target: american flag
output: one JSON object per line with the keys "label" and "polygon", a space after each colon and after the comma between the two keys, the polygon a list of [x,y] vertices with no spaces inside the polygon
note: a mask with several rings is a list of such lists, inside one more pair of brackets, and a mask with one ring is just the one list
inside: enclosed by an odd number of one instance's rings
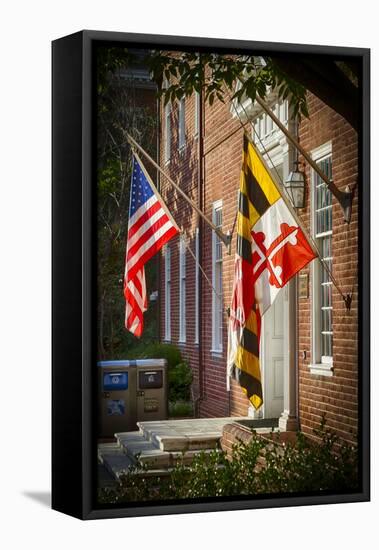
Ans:
{"label": "american flag", "polygon": [[141,336],[143,329],[143,314],[147,307],[147,299],[144,267],[147,261],[161,249],[166,242],[180,231],[168,211],[154,185],[150,179],[141,161],[135,153],[133,157],[133,165],[130,196],[129,218],[127,240],[124,285],[124,293],[126,304],[125,327],[137,337]]}

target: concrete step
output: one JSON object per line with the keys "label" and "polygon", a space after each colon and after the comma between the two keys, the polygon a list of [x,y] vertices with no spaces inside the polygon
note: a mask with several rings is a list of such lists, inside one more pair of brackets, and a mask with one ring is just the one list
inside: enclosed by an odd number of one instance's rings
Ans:
{"label": "concrete step", "polygon": [[[149,470],[166,470],[171,468],[179,461],[187,465],[191,464],[195,456],[201,452],[208,453],[215,449],[212,447],[207,447],[203,449],[189,449],[187,441],[186,449],[178,450],[163,450],[157,447],[156,441],[149,441],[145,439],[142,433],[138,432],[125,432],[116,434],[117,442],[117,447],[135,464],[139,463]],[[198,446],[202,442],[197,442]],[[176,443],[175,447],[179,446]]]}
{"label": "concrete step", "polygon": [[215,449],[219,447],[220,435],[216,433],[204,435],[200,435],[179,436],[163,434],[161,435],[153,433],[151,436],[151,441],[155,443],[162,451],[181,452],[188,452]]}
{"label": "concrete step", "polygon": [[[98,458],[99,462],[98,466],[99,472],[99,486],[103,487],[112,486],[111,480],[120,482],[122,476],[129,472],[131,467],[134,475],[146,477],[155,476],[161,477],[169,474],[169,469],[135,469],[136,464],[129,456],[125,454],[124,449],[117,444],[111,443],[108,448],[104,445],[99,446],[98,453]],[[107,473],[109,477],[106,476]]]}
{"label": "concrete step", "polygon": [[140,432],[126,432],[115,434],[117,441],[125,454],[132,460],[135,465],[138,462],[151,469],[169,468],[172,461],[170,453],[161,450],[152,442],[145,439],[144,435]]}
{"label": "concrete step", "polygon": [[98,459],[100,463],[115,480],[119,481],[121,475],[127,473],[133,462],[124,452],[122,448],[116,443],[105,443],[98,445]]}
{"label": "concrete step", "polygon": [[218,447],[222,434],[223,423],[205,419],[201,421],[191,420],[155,422],[141,422],[137,423],[141,433],[145,439],[151,442],[158,448],[163,451],[175,451],[182,452],[196,450],[201,450],[214,449]]}

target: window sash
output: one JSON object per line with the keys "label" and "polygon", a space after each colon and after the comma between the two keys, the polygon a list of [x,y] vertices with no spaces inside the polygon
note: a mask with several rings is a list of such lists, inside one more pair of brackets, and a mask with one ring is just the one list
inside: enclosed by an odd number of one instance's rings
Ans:
{"label": "window sash", "polygon": [[[313,299],[312,310],[313,328],[312,359],[313,363],[332,363],[333,353],[333,315],[332,282],[328,272],[316,259],[313,264]],[[332,271],[333,254],[332,245],[333,226],[332,209],[332,195],[317,173],[313,172],[313,202],[312,206],[313,226],[313,234],[318,246],[322,260],[327,264]],[[328,177],[331,178],[332,161],[330,153],[316,162]]]}
{"label": "window sash", "polygon": [[185,145],[185,100],[183,97],[179,102],[179,106],[178,127],[178,145],[179,149],[182,149]]}
{"label": "window sash", "polygon": [[200,283],[199,279],[200,275],[199,264],[200,249],[199,236],[199,228],[196,228],[195,239],[195,256],[196,260],[195,267],[195,344],[199,344],[199,291]]}
{"label": "window sash", "polygon": [[165,252],[165,340],[170,341],[171,339],[171,251],[170,247],[166,245]]}
{"label": "window sash", "polygon": [[179,342],[186,342],[186,254],[186,248],[184,238],[183,236],[180,241],[179,254],[179,317]]}
{"label": "window sash", "polygon": [[200,94],[197,92],[195,92],[194,107],[194,136],[197,137],[199,133],[199,126],[200,106]]}
{"label": "window sash", "polygon": [[[212,350],[218,352],[222,352],[223,346],[223,300],[222,296],[223,292],[222,276],[223,264],[223,256],[222,258],[223,249],[222,242],[218,235],[213,230],[212,235],[212,283],[217,295],[213,291],[212,296]],[[220,200],[213,205],[212,221],[217,228],[222,229],[222,204]]]}
{"label": "window sash", "polygon": [[166,162],[170,161],[171,155],[171,106],[170,101],[165,107],[165,140],[164,144],[165,148],[165,160]]}

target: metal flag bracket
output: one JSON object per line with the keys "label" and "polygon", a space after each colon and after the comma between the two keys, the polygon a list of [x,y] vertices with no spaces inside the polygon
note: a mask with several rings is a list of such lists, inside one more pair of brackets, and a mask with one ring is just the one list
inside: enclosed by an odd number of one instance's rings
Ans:
{"label": "metal flag bracket", "polygon": [[299,143],[296,137],[292,135],[284,125],[272,111],[265,101],[257,95],[255,99],[256,101],[284,134],[292,144],[324,182],[328,188],[338,201],[342,209],[345,222],[350,223],[351,218],[352,204],[355,189],[355,185],[351,191],[348,186],[344,192],[338,188],[333,181],[326,176],[316,162]]}
{"label": "metal flag bracket", "polygon": [[351,306],[353,295],[350,293],[343,295],[343,300],[345,304],[346,310],[350,312]]}
{"label": "metal flag bracket", "polygon": [[[134,139],[130,134],[126,132],[126,137],[128,142],[130,146],[144,155],[144,156],[163,176],[178,192],[187,202],[204,220],[208,225],[218,236],[223,243],[227,248],[228,254],[232,253],[231,252],[231,243],[232,235],[223,233],[219,228],[215,226],[200,209],[173,180],[159,165]],[[165,201],[162,199],[163,203]]]}
{"label": "metal flag bracket", "polygon": [[343,213],[344,221],[349,224],[351,220],[352,206],[356,185],[353,186],[352,189],[348,186],[346,186],[345,191],[340,190],[335,184],[333,180],[329,180],[329,184],[328,187],[331,192],[335,197],[339,203],[342,209]]}

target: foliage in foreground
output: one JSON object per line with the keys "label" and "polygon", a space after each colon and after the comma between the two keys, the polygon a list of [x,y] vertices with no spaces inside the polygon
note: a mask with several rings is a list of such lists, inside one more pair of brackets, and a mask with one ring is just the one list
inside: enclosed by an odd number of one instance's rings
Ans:
{"label": "foliage in foreground", "polygon": [[124,476],[120,485],[114,489],[100,489],[99,500],[102,504],[188,498],[223,497],[278,493],[294,493],[328,491],[354,491],[358,486],[358,457],[357,448],[340,441],[334,432],[326,428],[324,418],[319,429],[314,432],[320,440],[317,444],[299,432],[295,443],[279,444],[279,435],[274,443],[262,438],[254,432],[251,440],[248,444],[240,442],[234,445],[231,460],[220,450],[215,450],[208,453],[203,452],[198,455],[190,466],[185,466],[182,460],[178,460],[176,466],[166,476],[156,477],[149,477],[145,475],[142,467],[138,467]]}
{"label": "foliage in foreground", "polygon": [[188,400],[179,400],[175,401],[169,401],[168,408],[169,406],[169,418],[181,418],[188,417],[193,418],[194,412],[194,405],[192,401]]}

